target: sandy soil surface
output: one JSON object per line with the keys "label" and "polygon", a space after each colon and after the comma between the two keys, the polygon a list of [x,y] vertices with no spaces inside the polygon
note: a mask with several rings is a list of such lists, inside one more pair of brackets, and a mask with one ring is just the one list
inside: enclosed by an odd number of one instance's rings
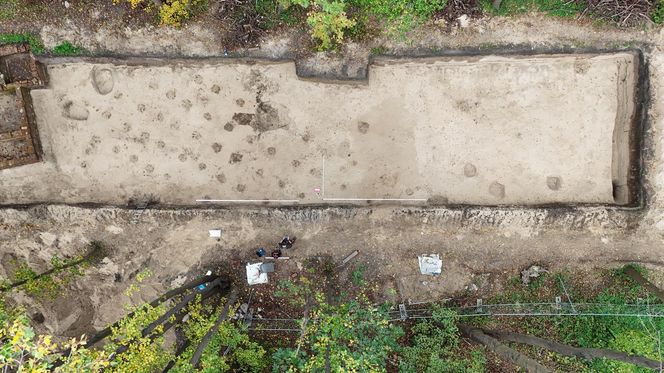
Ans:
{"label": "sandy soil surface", "polygon": [[[191,275],[198,275],[223,263],[256,261],[255,249],[262,246],[270,248],[286,233],[298,235],[295,248],[287,252],[292,264],[277,267],[277,271],[289,271],[285,275],[297,275],[298,264],[311,257],[329,254],[336,263],[355,249],[361,252],[349,267],[365,263],[367,276],[387,300],[397,295],[407,301],[425,301],[462,292],[468,285],[492,286],[491,276],[506,273],[518,274],[518,270],[535,262],[554,270],[571,270],[615,265],[635,261],[661,268],[664,264],[659,249],[662,240],[649,229],[634,229],[636,215],[626,221],[625,215],[596,208],[573,210],[536,209],[525,210],[473,208],[459,209],[348,208],[254,209],[243,208],[212,210],[147,210],[138,224],[130,224],[132,211],[114,208],[91,209],[52,205],[35,207],[24,210],[5,209],[0,211],[0,251],[5,275],[12,257],[26,258],[37,269],[46,268],[52,254],[71,255],[81,252],[88,241],[99,240],[111,245],[110,253],[100,266],[89,269],[86,276],[75,281],[64,299],[36,302],[23,296],[13,298],[46,315],[46,326],[53,334],[74,336],[93,327],[98,328],[121,317],[124,311],[120,305],[130,303],[122,291],[133,283],[135,274],[148,268],[155,274],[146,282],[145,290],[133,301],[150,300],[167,288]],[[443,275],[436,278],[420,275],[416,255],[438,252],[443,260]],[[217,228],[223,231],[220,242],[208,236],[208,230]]]}
{"label": "sandy soil surface", "polygon": [[[494,273],[516,273],[535,261],[553,269],[595,268],[635,261],[662,269],[662,248],[664,241],[664,154],[661,134],[664,130],[664,57],[660,33],[655,32],[627,31],[585,26],[570,22],[529,16],[518,18],[474,21],[469,29],[450,32],[434,27],[418,31],[416,42],[388,42],[392,51],[408,53],[465,46],[520,44],[529,48],[576,46],[597,47],[643,46],[648,64],[651,99],[643,142],[644,161],[645,209],[629,210],[605,207],[561,208],[346,208],[314,208],[190,210],[148,210],[139,224],[130,225],[132,210],[112,208],[87,209],[68,206],[39,206],[23,209],[3,208],[0,212],[0,248],[3,276],[10,270],[7,258],[14,256],[27,259],[36,269],[44,269],[52,256],[78,253],[90,239],[106,241],[114,248],[100,268],[93,268],[69,289],[67,297],[54,302],[37,302],[20,295],[12,297],[33,310],[42,310],[46,316],[45,328],[60,335],[72,335],[116,320],[124,313],[119,305],[128,301],[122,293],[132,282],[132,274],[149,267],[156,273],[140,296],[147,301],[182,277],[203,272],[209,266],[235,258],[240,261],[254,260],[255,247],[273,244],[284,232],[299,236],[295,251],[289,254],[298,262],[310,256],[329,254],[338,260],[355,248],[361,251],[356,263],[367,263],[381,288],[393,288],[401,281],[405,299],[417,300],[449,296],[464,290],[466,286]],[[183,55],[220,55],[222,46],[211,39],[205,44],[196,41],[209,35],[195,33],[191,27],[174,36],[159,32],[123,30],[110,37],[72,27],[62,27],[42,31],[52,44],[66,39],[79,44],[84,40],[92,50],[109,50],[119,53],[135,53],[145,47],[156,53]],[[416,254],[438,252],[443,258],[443,275],[434,281],[418,274]],[[289,39],[271,39],[263,43],[262,55],[283,56],[289,52]],[[209,238],[207,229],[220,228],[224,231],[220,242]],[[87,76],[72,84],[90,84]],[[185,36],[193,33],[196,39],[187,44]]]}
{"label": "sandy soil surface", "polygon": [[304,204],[332,203],[371,199],[403,199],[437,203],[476,204],[614,203],[612,162],[622,154],[613,151],[614,133],[624,137],[628,132],[618,130],[631,124],[636,80],[635,56],[628,53],[596,55],[509,57],[467,57],[406,60],[377,59],[370,67],[368,82],[345,84],[298,79],[292,62],[261,63],[229,62],[167,62],[163,65],[116,65],[100,63],[51,63],[49,89],[32,91],[46,163],[2,171],[3,203],[65,202],[74,203],[94,202],[120,204],[148,192],[163,203],[189,205],[202,198],[229,200],[290,200]]}

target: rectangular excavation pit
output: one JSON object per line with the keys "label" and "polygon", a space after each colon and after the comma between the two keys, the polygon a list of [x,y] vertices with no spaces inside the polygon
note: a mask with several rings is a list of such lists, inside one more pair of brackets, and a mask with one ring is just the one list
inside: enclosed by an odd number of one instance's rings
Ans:
{"label": "rectangular excavation pit", "polygon": [[150,192],[164,204],[189,205],[198,199],[216,199],[226,203],[271,201],[275,203],[326,204],[364,203],[368,200],[426,204],[507,205],[588,204],[630,206],[639,205],[640,54],[636,53],[549,54],[526,56],[465,56],[405,59],[377,59],[370,65],[367,82],[340,84],[298,79],[293,62],[227,60],[55,60],[47,61],[50,79],[49,89],[32,90],[40,133],[49,140],[48,161],[37,169],[15,169],[3,177],[6,186],[32,186],[31,201],[18,193],[7,192],[4,203],[59,202],[91,202],[124,204],[127,200]]}
{"label": "rectangular excavation pit", "polygon": [[26,164],[38,162],[40,154],[40,146],[36,126],[34,122],[34,115],[29,91],[24,88],[12,88],[5,91],[0,91],[0,170]]}

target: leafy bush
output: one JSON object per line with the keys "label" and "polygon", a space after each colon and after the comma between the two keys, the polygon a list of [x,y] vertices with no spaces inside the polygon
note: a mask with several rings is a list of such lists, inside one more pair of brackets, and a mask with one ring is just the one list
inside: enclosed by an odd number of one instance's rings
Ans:
{"label": "leafy bush", "polygon": [[413,328],[412,346],[404,347],[399,366],[400,371],[405,373],[428,372],[484,372],[485,358],[482,349],[472,349],[470,359],[461,357],[459,345],[459,331],[456,325],[457,317],[453,311],[442,308],[434,310],[432,319],[418,323]]}
{"label": "leafy bush", "polygon": [[[28,295],[40,299],[54,299],[59,296],[63,288],[69,284],[76,276],[83,276],[82,268],[86,263],[80,263],[81,258],[77,257],[70,259],[60,259],[57,255],[51,258],[51,263],[52,267],[50,273],[38,274],[25,262],[15,261],[14,283],[25,281],[25,283],[17,288],[23,291]],[[4,282],[0,288],[3,290],[9,290],[11,286],[11,282]]]}
{"label": "leafy bush", "polygon": [[0,20],[7,20],[11,19],[16,16],[18,8],[18,4],[17,0],[4,0],[0,2]]}
{"label": "leafy bush", "polygon": [[495,9],[492,4],[492,0],[482,0],[483,9],[490,13],[501,15],[510,15],[534,11],[542,12],[550,15],[562,17],[571,17],[576,16],[582,12],[586,7],[586,1],[572,1],[550,0],[503,0],[499,9]]}
{"label": "leafy bush", "polygon": [[145,327],[159,318],[167,310],[163,303],[155,307],[145,304],[131,309],[134,313],[131,317],[127,317],[121,320],[116,327],[112,327],[109,342],[104,346],[104,350],[110,354],[123,345],[129,347],[125,352],[117,355],[112,364],[106,371],[119,373],[128,372],[144,372],[157,371],[164,367],[172,357],[170,353],[163,348],[164,341],[161,326],[155,329],[154,334],[143,336],[142,331]]}
{"label": "leafy bush", "polygon": [[356,268],[351,274],[351,280],[353,284],[357,286],[361,286],[365,285],[366,282],[364,278],[364,273],[366,270],[366,266],[364,265],[360,265],[356,267]]}
{"label": "leafy bush", "polygon": [[311,34],[313,39],[318,41],[318,50],[328,50],[341,44],[344,38],[345,31],[355,25],[355,21],[348,19],[345,10],[345,2],[336,0],[332,1],[324,0],[318,0],[319,5],[315,11],[310,12],[307,18],[307,22],[312,29]]}
{"label": "leafy bush", "polygon": [[190,0],[174,0],[170,2],[165,3],[161,6],[159,10],[159,14],[160,24],[165,25],[177,27],[181,26],[182,22],[188,20],[191,16],[189,8],[190,6]]}
{"label": "leafy bush", "polygon": [[[0,367],[5,371],[44,373],[53,371],[58,372],[94,372],[99,371],[108,366],[106,358],[102,352],[82,348],[85,344],[84,340],[73,339],[61,345],[53,344],[49,335],[37,335],[29,322],[23,310],[17,309],[9,310],[0,298]],[[55,352],[61,349],[71,349],[70,353],[65,357],[62,365],[57,368],[53,368],[53,361],[60,356]]]}
{"label": "leafy bush", "polygon": [[311,29],[311,36],[317,43],[317,48],[322,51],[332,49],[337,47],[343,42],[346,31],[355,25],[355,21],[348,19],[345,9],[346,5],[343,0],[278,0],[280,5],[287,9],[294,5],[310,10],[307,17],[307,22]]}
{"label": "leafy bush", "polygon": [[324,371],[328,361],[332,372],[350,371],[365,372],[377,372],[384,371],[388,357],[400,348],[397,341],[403,334],[401,328],[390,324],[388,320],[387,307],[374,308],[367,302],[353,301],[336,306],[325,303],[321,294],[318,293],[316,306],[311,315],[316,321],[308,324],[303,340],[298,343],[298,349],[282,348],[277,350],[273,356],[273,372],[292,371]]}
{"label": "leafy bush", "polygon": [[0,44],[15,43],[29,43],[32,53],[39,55],[44,54],[46,50],[42,42],[37,35],[29,33],[10,33],[6,34],[0,34]]}
{"label": "leafy bush", "polygon": [[69,42],[66,41],[53,48],[52,54],[56,56],[74,56],[83,54],[86,51],[82,47],[76,46]]}
{"label": "leafy bush", "polygon": [[651,14],[651,18],[656,24],[660,24],[664,23],[664,1],[662,0],[656,0],[655,5]]}
{"label": "leafy bush", "polygon": [[[556,319],[556,327],[559,335],[563,337],[565,342],[579,347],[606,348],[648,357],[654,359],[659,359],[658,346],[658,338],[664,334],[664,320],[660,318],[638,317],[584,316],[580,317],[563,317]],[[592,302],[602,304],[621,305],[647,302],[651,304],[661,302],[648,293],[648,291],[624,273],[626,266],[609,272],[610,280],[606,285],[604,289]],[[600,359],[589,364],[592,370],[602,372],[645,372],[649,371],[630,364],[604,359]],[[642,267],[630,265],[645,276],[646,272]],[[605,309],[606,313],[616,312],[614,307]],[[625,312],[634,312],[630,308]],[[604,312],[599,308],[598,313]]]}
{"label": "leafy bush", "polygon": [[128,2],[130,5],[132,9],[136,9],[139,5],[144,5],[145,1],[143,0],[113,0],[114,5],[115,4],[118,4],[124,1]]}
{"label": "leafy bush", "polygon": [[191,358],[202,339],[216,322],[221,310],[222,304],[215,308],[208,304],[202,304],[199,298],[186,308],[190,318],[181,325],[181,329],[187,340],[192,343],[179,355],[171,372],[178,373],[186,373],[199,371],[208,372],[243,372],[256,373],[264,371],[267,366],[268,361],[265,357],[266,352],[259,344],[250,340],[245,325],[235,325],[232,321],[226,320],[220,326],[218,332],[214,335],[201,356],[199,370],[193,368],[190,363]]}
{"label": "leafy bush", "polygon": [[403,34],[411,29],[415,26],[431,18],[434,14],[443,10],[447,4],[447,0],[350,0],[349,4],[356,10],[356,18],[364,22],[369,19],[385,20],[388,30],[395,31],[399,34]]}
{"label": "leafy bush", "polygon": [[[165,0],[158,10],[158,16],[161,25],[177,27],[180,27],[184,21],[188,20],[194,15],[204,10],[207,6],[207,0]],[[113,0],[114,5],[124,2],[128,2],[133,10],[139,7],[144,7],[146,11],[150,11],[154,9],[152,1],[140,0]]]}

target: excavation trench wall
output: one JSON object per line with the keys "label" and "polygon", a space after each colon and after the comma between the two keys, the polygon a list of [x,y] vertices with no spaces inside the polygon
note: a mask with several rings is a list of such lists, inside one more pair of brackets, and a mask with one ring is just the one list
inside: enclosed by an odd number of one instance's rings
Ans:
{"label": "excavation trench wall", "polygon": [[49,87],[31,92],[44,152],[42,163],[0,171],[0,203],[7,205],[41,203],[95,203],[120,205],[148,197],[169,206],[197,204],[196,200],[216,200],[218,204],[305,205],[338,205],[376,203],[435,205],[608,205],[641,207],[641,127],[645,113],[644,64],[639,52],[624,51],[602,53],[426,57],[410,59],[376,58],[369,67],[367,80],[342,83],[299,78],[293,61],[104,59],[46,60],[50,77]]}

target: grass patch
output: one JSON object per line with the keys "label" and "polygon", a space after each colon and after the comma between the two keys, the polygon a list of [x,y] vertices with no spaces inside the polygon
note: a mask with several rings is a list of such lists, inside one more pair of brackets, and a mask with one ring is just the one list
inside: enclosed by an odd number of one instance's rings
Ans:
{"label": "grass patch", "polygon": [[66,41],[53,48],[52,53],[55,56],[73,56],[85,54],[87,52],[82,47],[74,45],[68,41]]}
{"label": "grass patch", "polygon": [[364,286],[366,282],[364,274],[366,270],[366,266],[362,264],[363,265],[358,265],[355,270],[351,273],[351,282],[357,286]]}
{"label": "grass patch", "polygon": [[580,2],[564,0],[503,0],[498,10],[494,8],[491,0],[481,0],[482,8],[487,13],[496,15],[507,16],[536,11],[559,17],[574,17],[581,13],[586,7],[585,1]]}
{"label": "grass patch", "polygon": [[379,47],[375,47],[371,48],[371,55],[374,56],[384,55],[387,54],[388,50],[388,48],[384,46],[377,46]]}
{"label": "grass patch", "polygon": [[366,33],[375,33],[374,29],[384,29],[390,33],[402,36],[415,27],[432,18],[434,14],[442,11],[447,4],[448,0],[348,0],[349,12],[356,24],[350,32],[354,37],[360,37]]}
{"label": "grass patch", "polygon": [[17,15],[18,5],[18,0],[2,0],[0,3],[0,20],[10,20]]}
{"label": "grass patch", "polygon": [[[502,329],[540,337],[579,347],[604,348],[630,353],[659,360],[658,335],[664,336],[664,319],[644,316],[611,316],[624,304],[662,304],[644,288],[625,274],[626,266],[582,276],[566,272],[548,274],[538,281],[534,279],[528,286],[524,286],[516,276],[503,282],[503,291],[487,303],[514,302],[526,303],[550,301],[556,296],[561,296],[563,303],[568,301],[562,285],[563,282],[573,301],[579,303],[595,303],[605,305],[593,308],[592,312],[610,314],[602,316],[552,316],[530,317],[486,317],[479,320],[471,320],[473,325],[481,325],[489,329]],[[561,371],[596,372],[647,372],[648,370],[633,365],[606,359],[598,359],[591,362],[565,357],[536,348],[519,345],[513,345],[519,350],[537,358],[545,364]],[[641,312],[631,307],[622,309],[624,313]],[[647,273],[646,269],[632,266],[646,277]]]}
{"label": "grass patch", "polygon": [[651,14],[651,18],[655,24],[663,24],[664,22],[664,1],[660,0],[656,1],[655,5]]}
{"label": "grass patch", "polygon": [[29,43],[32,53],[39,55],[45,54],[46,50],[41,40],[37,35],[29,33],[9,33],[5,34],[0,34],[0,44],[21,43]]}
{"label": "grass patch", "polygon": [[263,29],[268,30],[275,29],[281,25],[294,26],[305,23],[307,10],[301,7],[292,6],[285,9],[279,6],[279,4],[273,0],[255,0],[254,7],[256,13],[260,18],[260,25]]}

